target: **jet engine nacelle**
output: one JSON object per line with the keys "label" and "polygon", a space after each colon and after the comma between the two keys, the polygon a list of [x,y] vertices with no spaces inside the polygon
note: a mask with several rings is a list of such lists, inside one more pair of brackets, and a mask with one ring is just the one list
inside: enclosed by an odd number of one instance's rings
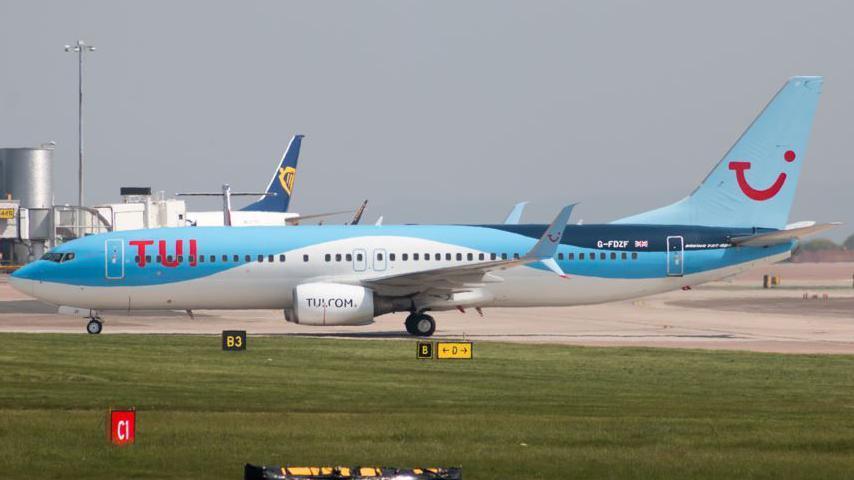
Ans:
{"label": "jet engine nacelle", "polygon": [[287,321],[298,324],[318,326],[361,325],[373,323],[374,319],[374,311],[373,290],[359,286],[331,283],[309,283],[299,285],[293,289],[293,308],[284,310]]}

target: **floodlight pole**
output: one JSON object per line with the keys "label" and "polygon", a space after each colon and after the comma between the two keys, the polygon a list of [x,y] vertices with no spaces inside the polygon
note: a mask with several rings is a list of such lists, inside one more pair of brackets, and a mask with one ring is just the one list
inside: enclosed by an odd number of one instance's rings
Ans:
{"label": "floodlight pole", "polygon": [[79,39],[75,45],[65,45],[65,51],[68,52],[78,53],[78,88],[79,92],[78,101],[78,136],[79,158],[78,183],[78,206],[83,207],[84,175],[84,153],[83,130],[83,62],[84,52],[91,52],[95,51],[95,47],[87,44]]}

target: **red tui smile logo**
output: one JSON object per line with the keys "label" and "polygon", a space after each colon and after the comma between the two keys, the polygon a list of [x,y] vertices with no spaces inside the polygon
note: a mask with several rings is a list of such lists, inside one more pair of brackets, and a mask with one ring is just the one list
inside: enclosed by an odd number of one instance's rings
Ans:
{"label": "red tui smile logo", "polygon": [[[784,184],[787,177],[786,173],[781,172],[773,184],[766,189],[761,190],[753,188],[748,182],[745,175],[745,171],[750,169],[752,163],[740,161],[734,161],[729,163],[729,169],[735,171],[738,184],[744,194],[750,198],[757,201],[764,201],[773,198],[781,189]],[[796,158],[795,151],[789,150],[784,153],[784,159],[788,162],[793,162]]]}

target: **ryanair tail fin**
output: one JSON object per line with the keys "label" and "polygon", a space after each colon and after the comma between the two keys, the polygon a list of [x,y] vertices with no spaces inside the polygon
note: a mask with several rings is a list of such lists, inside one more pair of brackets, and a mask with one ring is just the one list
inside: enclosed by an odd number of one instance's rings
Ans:
{"label": "ryanair tail fin", "polygon": [[613,223],[702,225],[707,226],[784,228],[787,222],[802,165],[806,158],[806,150],[824,77],[808,76],[790,78],[782,88],[697,188],[687,197],[671,205],[618,220]]}
{"label": "ryanair tail fin", "polygon": [[280,165],[276,170],[266,189],[267,195],[260,197],[257,201],[242,208],[241,211],[254,211],[287,212],[295,182],[296,170],[302,140],[305,135],[295,135],[291,140],[282,158]]}

